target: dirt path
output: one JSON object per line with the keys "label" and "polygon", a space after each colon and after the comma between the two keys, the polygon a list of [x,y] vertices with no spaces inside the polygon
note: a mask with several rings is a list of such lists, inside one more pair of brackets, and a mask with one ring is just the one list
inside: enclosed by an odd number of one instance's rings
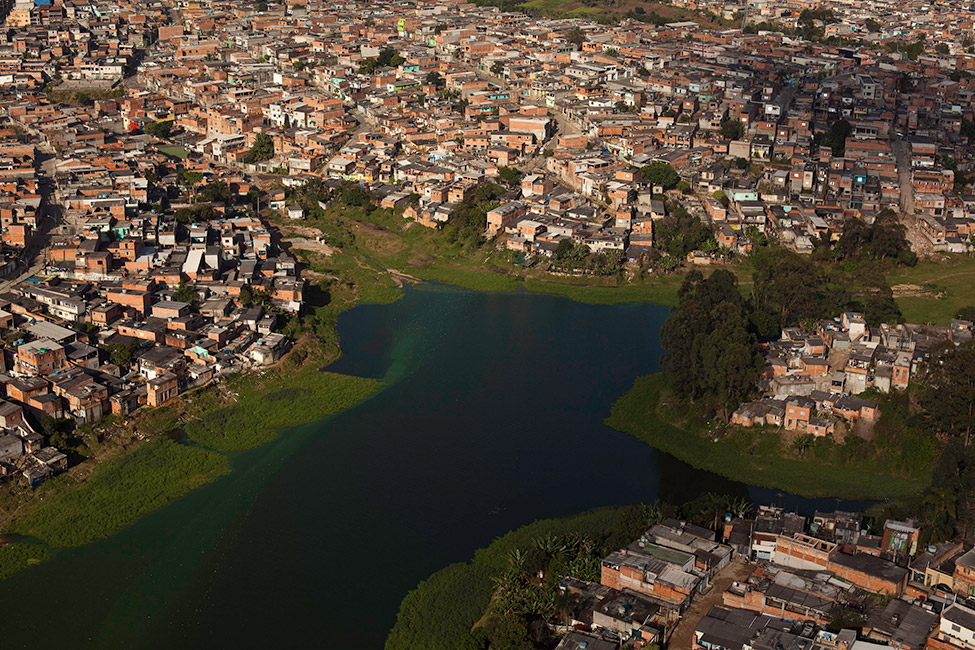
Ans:
{"label": "dirt path", "polygon": [[739,557],[719,573],[708,592],[702,597],[698,597],[684,613],[668,643],[667,647],[674,650],[686,650],[692,647],[694,629],[706,613],[714,606],[722,604],[724,591],[735,581],[745,581],[755,568]]}

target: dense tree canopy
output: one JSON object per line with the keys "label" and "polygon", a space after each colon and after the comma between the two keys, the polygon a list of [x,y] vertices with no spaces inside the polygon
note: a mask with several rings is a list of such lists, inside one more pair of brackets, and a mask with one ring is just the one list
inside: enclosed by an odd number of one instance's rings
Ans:
{"label": "dense tree canopy", "polygon": [[975,341],[969,341],[957,346],[947,342],[929,351],[924,380],[925,407],[931,416],[932,424],[937,432],[943,435],[963,439],[968,446],[975,430]]}
{"label": "dense tree canopy", "polygon": [[745,127],[741,121],[729,119],[722,122],[720,129],[721,135],[726,139],[732,140],[741,138],[745,132]]}
{"label": "dense tree canopy", "polygon": [[454,240],[470,245],[475,245],[479,244],[487,224],[486,215],[497,203],[497,199],[504,195],[505,191],[503,187],[491,182],[477,184],[471,197],[459,203],[450,214],[445,230]]}
{"label": "dense tree canopy", "polygon": [[405,61],[394,48],[386,48],[381,51],[377,57],[364,59],[360,64],[360,73],[370,74],[379,68],[386,67],[398,67]]}
{"label": "dense tree canopy", "polygon": [[705,242],[712,236],[711,229],[698,218],[689,213],[683,206],[675,202],[667,205],[668,211],[667,215],[655,224],[654,246],[667,253],[674,258],[682,260],[689,252],[700,249]]}
{"label": "dense tree canopy", "polygon": [[836,256],[843,260],[860,259],[895,260],[910,265],[916,264],[917,256],[912,252],[906,239],[906,227],[899,221],[895,212],[888,209],[879,213],[873,224],[868,225],[860,219],[850,218],[844,222],[842,234],[835,247]]}
{"label": "dense tree canopy", "polygon": [[847,136],[852,132],[852,126],[847,120],[841,119],[832,122],[829,127],[828,132],[817,134],[818,144],[829,147],[833,156],[841,157],[845,155],[845,145]]}
{"label": "dense tree canopy", "polygon": [[666,190],[671,189],[676,186],[680,179],[677,173],[669,163],[658,161],[645,166],[641,168],[640,173],[643,180],[652,185],[660,185]]}
{"label": "dense tree canopy", "polygon": [[258,133],[255,138],[254,144],[244,157],[242,162],[249,163],[254,163],[266,161],[272,159],[275,153],[273,141],[266,133]]}
{"label": "dense tree canopy", "polygon": [[148,135],[159,138],[166,138],[170,135],[172,127],[172,122],[168,121],[163,122],[152,122],[146,123],[143,127],[143,131]]}
{"label": "dense tree canopy", "polygon": [[679,304],[661,330],[661,342],[665,351],[661,364],[670,384],[689,399],[704,399],[723,415],[743,401],[754,388],[763,366],[763,360],[757,349],[755,336],[750,329],[746,303],[739,291],[736,277],[727,270],[718,270],[705,279],[699,271],[690,271],[680,291]]}

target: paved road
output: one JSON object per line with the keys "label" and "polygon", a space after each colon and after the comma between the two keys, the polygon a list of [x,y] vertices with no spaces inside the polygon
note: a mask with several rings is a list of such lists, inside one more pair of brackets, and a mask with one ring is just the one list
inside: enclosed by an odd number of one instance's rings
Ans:
{"label": "paved road", "polygon": [[909,147],[909,143],[905,140],[899,138],[893,142],[893,147],[897,161],[899,182],[900,188],[900,207],[902,214],[909,215],[913,215],[915,211],[914,192]]}
{"label": "paved road", "polygon": [[668,644],[669,648],[683,650],[693,647],[692,643],[694,630],[698,623],[711,608],[723,603],[723,594],[734,581],[743,581],[754,571],[754,565],[750,565],[739,557],[721,571],[715,579],[709,591],[702,597],[698,597],[684,613],[673,634]]}

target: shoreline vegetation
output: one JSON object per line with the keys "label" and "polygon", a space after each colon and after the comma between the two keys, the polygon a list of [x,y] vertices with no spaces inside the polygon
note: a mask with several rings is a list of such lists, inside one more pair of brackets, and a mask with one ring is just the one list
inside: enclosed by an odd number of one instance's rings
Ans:
{"label": "shoreline vegetation", "polygon": [[161,408],[144,411],[124,422],[109,417],[88,434],[88,444],[98,458],[75,466],[68,473],[33,490],[25,488],[0,492],[0,517],[8,544],[0,548],[0,580],[51,557],[60,548],[82,545],[114,533],[173,500],[232,471],[232,453],[256,447],[273,440],[281,430],[314,421],[358,404],[384,385],[378,380],[321,371],[325,356],[319,346],[304,340],[290,354],[270,369],[235,376],[222,383],[200,388]]}
{"label": "shoreline vegetation", "polygon": [[[56,547],[82,544],[117,531],[158,507],[230,471],[227,454],[272,441],[281,429],[316,420],[359,403],[381,387],[382,382],[319,371],[342,354],[335,326],[340,313],[362,303],[391,303],[402,297],[402,284],[412,278],[479,291],[523,291],[555,295],[593,304],[652,302],[674,307],[684,274],[648,275],[623,268],[609,275],[556,274],[522,266],[514,256],[479,240],[480,229],[460,227],[434,231],[402,219],[402,212],[374,207],[368,195],[361,203],[344,196],[321,209],[321,197],[306,189],[290,196],[305,207],[309,218],[296,225],[271,217],[286,246],[302,262],[308,283],[304,313],[289,320],[282,331],[297,341],[294,349],[275,365],[188,392],[168,406],[140,412],[124,420],[111,415],[94,425],[84,427],[69,471],[35,490],[12,485],[0,490],[0,528],[8,544],[0,547],[0,579],[51,556]],[[912,314],[929,308],[942,321],[968,296],[963,291],[975,281],[975,260],[952,258],[894,272]],[[880,488],[865,490],[860,496],[907,492],[917,481],[883,480]],[[681,451],[660,434],[650,434],[664,452]],[[747,259],[731,268],[743,280],[751,273]],[[762,467],[754,466],[746,480],[763,485]],[[147,461],[143,486],[134,477],[140,460]],[[74,532],[66,531],[78,521],[87,522]],[[772,482],[800,492],[780,478]],[[849,485],[851,496],[859,488]]]}
{"label": "shoreline vegetation", "polygon": [[913,473],[883,471],[889,465],[884,461],[877,460],[868,443],[853,435],[843,444],[822,437],[804,449],[797,444],[786,446],[778,429],[758,427],[749,429],[731,428],[727,433],[709,427],[694,407],[683,400],[669,387],[662,372],[637,378],[633,387],[614,404],[606,421],[608,426],[628,434],[694,467],[751,485],[787,491],[808,498],[832,497],[846,499],[874,500],[912,495],[930,483],[930,463],[924,464]]}
{"label": "shoreline vegetation", "polygon": [[537,539],[564,539],[575,535],[603,541],[600,546],[610,546],[625,538],[630,531],[626,530],[617,535],[611,534],[623,526],[628,507],[606,507],[563,518],[540,520],[518,528],[492,541],[488,546],[475,551],[470,561],[454,563],[438,571],[422,582],[403,599],[393,628],[385,644],[385,650],[438,650],[444,648],[460,648],[469,632],[484,616],[489,607],[495,587],[495,580],[508,565],[511,554],[530,545]]}

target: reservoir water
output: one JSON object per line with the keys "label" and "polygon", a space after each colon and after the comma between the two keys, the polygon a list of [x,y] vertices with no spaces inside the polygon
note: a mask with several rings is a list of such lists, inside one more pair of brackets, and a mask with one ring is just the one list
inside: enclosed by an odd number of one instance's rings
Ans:
{"label": "reservoir water", "polygon": [[594,306],[545,295],[474,293],[432,286],[410,289],[395,305],[363,305],[342,315],[338,324],[345,355],[330,370],[386,379],[388,385],[369,401],[336,416],[283,432],[275,442],[233,457],[233,473],[149,515],[110,538],[58,553],[54,559],[0,583],[0,608],[6,623],[0,648],[247,648],[292,647],[380,650],[403,596],[420,581],[451,562],[463,561],[500,534],[540,518],[564,516],[598,506],[664,499],[679,502],[707,491],[721,491],[800,509],[862,506],[829,499],[815,501],[748,487],[688,466],[602,424],[612,404],[639,375],[658,370],[659,330],[669,310],[653,304]]}

